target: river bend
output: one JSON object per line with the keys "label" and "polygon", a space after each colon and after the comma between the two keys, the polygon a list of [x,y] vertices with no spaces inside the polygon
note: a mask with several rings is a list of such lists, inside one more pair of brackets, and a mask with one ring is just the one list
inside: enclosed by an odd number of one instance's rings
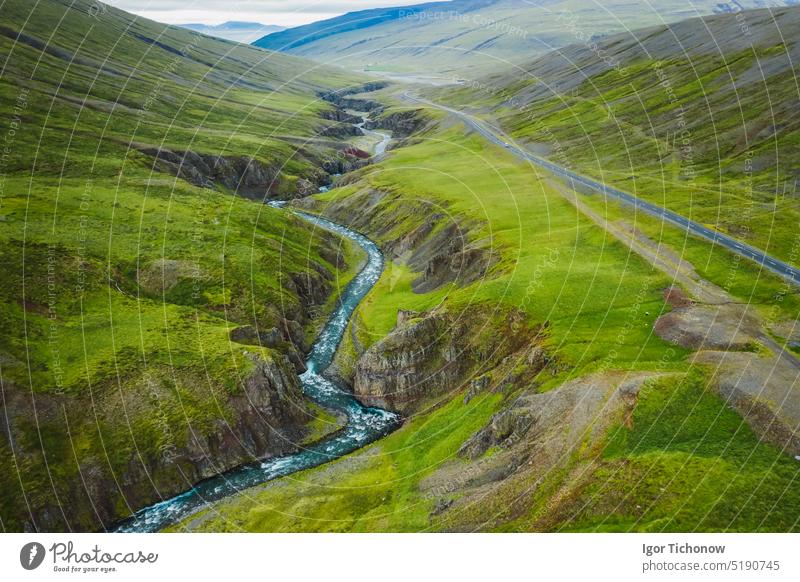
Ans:
{"label": "river bend", "polygon": [[[297,211],[296,214],[318,227],[334,232],[357,243],[368,255],[367,263],[346,288],[329,320],[321,331],[306,360],[307,371],[299,376],[305,396],[328,410],[347,415],[347,424],[334,434],[292,454],[242,466],[203,481],[184,493],[139,510],[130,518],[119,524],[114,530],[118,532],[156,532],[176,522],[216,501],[268,481],[329,462],[381,438],[399,427],[401,419],[397,414],[377,408],[363,406],[345,389],[324,376],[332,360],[355,309],[378,280],[383,270],[384,259],[376,244],[363,235],[320,217]],[[275,202],[271,206],[280,207],[284,204]]]}

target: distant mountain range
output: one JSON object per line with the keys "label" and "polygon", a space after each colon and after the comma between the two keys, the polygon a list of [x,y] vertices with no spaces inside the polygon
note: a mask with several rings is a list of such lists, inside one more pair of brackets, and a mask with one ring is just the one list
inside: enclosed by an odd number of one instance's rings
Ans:
{"label": "distant mountain range", "polygon": [[211,36],[249,44],[269,34],[285,30],[285,27],[274,25],[270,25],[254,22],[229,21],[216,25],[210,25],[199,23],[193,23],[179,24],[178,26]]}
{"label": "distant mountain range", "polygon": [[588,44],[605,35],[722,12],[738,12],[745,9],[794,5],[799,0],[664,0],[660,2],[639,3],[628,0],[609,0],[601,4],[579,0],[453,0],[400,7],[364,10],[271,34],[254,42],[259,47],[282,51],[354,69],[391,73],[426,73],[457,75],[481,69],[488,72],[513,64],[524,63],[553,49],[576,43]]}

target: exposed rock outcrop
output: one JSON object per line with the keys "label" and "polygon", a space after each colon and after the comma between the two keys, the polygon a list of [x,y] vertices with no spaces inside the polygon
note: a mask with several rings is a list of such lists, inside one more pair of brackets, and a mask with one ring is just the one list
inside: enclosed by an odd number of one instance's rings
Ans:
{"label": "exposed rock outcrop", "polygon": [[324,119],[343,123],[358,124],[362,122],[362,118],[356,115],[351,114],[339,108],[334,108],[334,109],[323,111],[320,116]]}
{"label": "exposed rock outcrop", "polygon": [[[297,156],[307,162],[308,166],[299,177],[283,175],[280,164],[267,164],[249,156],[223,156],[186,151],[182,152],[139,144],[136,148],[144,154],[153,158],[153,168],[157,171],[173,175],[199,187],[214,189],[226,188],[243,197],[256,200],[302,198],[318,192],[319,186],[330,184],[332,175],[342,174],[363,167],[369,155],[349,145],[332,141],[321,148],[308,150],[304,145],[299,146]],[[322,135],[338,139],[364,134],[361,130],[350,122],[333,124],[320,130]]]}
{"label": "exposed rock outcrop", "polygon": [[428,119],[421,109],[411,109],[392,112],[367,121],[364,127],[367,129],[384,129],[392,131],[393,137],[402,138],[408,137],[421,129],[428,123]]}
{"label": "exposed rock outcrop", "polygon": [[[450,223],[424,239],[421,243],[413,245],[401,238],[399,242],[401,248],[407,245],[415,249],[408,258],[408,265],[415,271],[422,272],[421,276],[412,283],[413,290],[418,293],[425,293],[434,290],[447,283],[455,281],[463,285],[469,284],[482,278],[489,268],[492,258],[492,251],[481,244],[473,244],[470,240],[468,229],[457,223]],[[434,231],[434,224],[426,221],[422,228],[422,232]],[[423,233],[411,233],[415,238]]]}
{"label": "exposed rock outcrop", "polygon": [[321,130],[320,134],[324,136],[339,138],[344,138],[364,135],[360,125],[363,121],[361,117],[347,112],[338,105],[332,109],[323,111],[320,115],[324,119],[335,122],[335,124],[326,126]]}
{"label": "exposed rock outcrop", "polygon": [[[123,390],[94,395],[91,403],[86,397],[48,394],[31,395],[29,390],[19,390],[7,383],[4,387],[3,417],[9,420],[0,436],[0,445],[4,448],[13,442],[15,456],[22,465],[39,462],[43,446],[50,450],[54,443],[28,439],[35,401],[37,428],[52,438],[74,439],[84,431],[101,431],[106,449],[76,451],[80,478],[61,480],[53,484],[53,490],[26,490],[24,494],[33,511],[31,516],[3,511],[3,526],[13,531],[90,531],[109,526],[127,515],[130,508],[138,508],[177,494],[203,479],[245,463],[294,451],[307,432],[306,424],[312,420],[295,371],[284,356],[274,351],[270,356],[251,354],[252,367],[234,392],[217,392],[219,408],[211,419],[187,419],[182,423],[168,423],[166,411],[180,409],[181,386],[173,384],[169,372],[158,375],[147,372],[126,382]],[[158,438],[159,446],[138,447],[118,420],[122,410],[126,412],[126,424],[137,426],[137,438]],[[10,488],[6,494],[21,498],[22,492]],[[76,406],[74,398],[85,399],[83,406]],[[93,410],[89,418],[78,410]]]}
{"label": "exposed rock outcrop", "polygon": [[278,167],[266,164],[249,156],[224,156],[198,153],[191,151],[177,152],[164,148],[141,146],[139,151],[153,157],[155,169],[181,178],[196,186],[207,188],[225,187],[245,197],[259,200],[274,197],[281,178]]}
{"label": "exposed rock outcrop", "polygon": [[239,327],[231,333],[231,340],[240,343],[279,348],[294,366],[298,373],[305,372],[304,356],[311,348],[305,327],[318,315],[333,291],[332,275],[319,264],[311,262],[307,271],[287,274],[283,281],[283,288],[300,299],[299,305],[293,309],[287,307],[275,316],[272,327],[266,327],[257,331],[252,326]]}
{"label": "exposed rock outcrop", "polygon": [[447,318],[435,314],[415,322],[401,326],[366,352],[358,362],[355,373],[354,390],[357,397],[366,405],[407,412],[421,399],[457,388],[471,365],[470,356],[465,353],[466,347],[455,333],[448,333],[449,322]]}
{"label": "exposed rock outcrop", "polygon": [[308,347],[302,326],[294,320],[284,320],[280,322],[279,327],[273,327],[265,329],[258,329],[253,326],[244,326],[233,329],[230,333],[230,341],[242,344],[276,349],[283,353],[293,366],[297,373],[303,373],[306,369],[304,358],[304,354]]}
{"label": "exposed rock outcrop", "polygon": [[325,158],[320,164],[327,174],[324,180],[324,185],[330,185],[334,178],[361,168],[368,164],[369,153],[357,149],[351,146],[346,146],[336,152],[336,154]]}
{"label": "exposed rock outcrop", "polygon": [[304,425],[310,418],[299,380],[293,368],[283,356],[276,355],[272,360],[251,354],[254,367],[243,383],[242,390],[229,398],[227,404],[230,409],[229,418],[217,420],[215,429],[204,435],[193,433],[185,453],[192,462],[198,474],[191,481],[207,478],[247,461],[294,452],[306,431]]}
{"label": "exposed rock outcrop", "polygon": [[231,331],[230,336],[231,341],[248,345],[258,345],[263,347],[276,348],[283,339],[279,330],[275,327],[264,330],[258,330],[253,326],[242,326]]}
{"label": "exposed rock outcrop", "polygon": [[323,207],[315,199],[306,199],[297,203],[301,206],[308,207],[361,232],[369,232],[390,260],[407,264],[413,271],[421,273],[412,285],[416,292],[425,293],[436,289],[447,283],[467,285],[482,278],[500,257],[491,239],[479,239],[474,232],[478,230],[478,225],[445,213],[442,208],[431,209],[423,205],[415,208],[399,202],[401,198],[399,194],[378,190],[364,189],[352,195],[335,201]]}
{"label": "exposed rock outcrop", "polygon": [[353,98],[352,95],[377,91],[389,85],[385,82],[371,82],[359,86],[328,92],[320,93],[320,98],[335,105],[341,109],[349,109],[357,111],[382,111],[384,108],[383,104],[369,99]]}
{"label": "exposed rock outcrop", "polygon": [[338,138],[344,138],[363,135],[363,131],[358,127],[349,123],[338,123],[336,124],[327,126],[321,130],[320,134],[327,137]]}
{"label": "exposed rock outcrop", "polygon": [[[254,316],[251,296],[234,288],[225,300],[228,320],[242,323],[230,332],[231,341],[265,347],[268,351],[231,346],[230,361],[196,361],[196,346],[181,345],[188,338],[176,329],[173,366],[155,356],[146,362],[137,348],[121,347],[106,360],[92,363],[90,382],[64,379],[62,386],[29,388],[5,379],[0,413],[0,452],[10,468],[0,475],[0,487],[8,493],[0,498],[0,531],[90,531],[108,527],[137,509],[188,489],[199,480],[261,458],[290,453],[310,434],[314,418],[302,396],[297,372],[303,370],[303,354],[308,348],[308,333],[313,316],[320,314],[333,289],[333,266],[344,267],[344,258],[332,235],[322,232],[315,239],[313,249],[324,261],[305,260],[304,269],[276,275],[283,289],[283,301],[270,302]],[[128,286],[138,285],[142,296],[179,292],[183,283],[214,278],[185,259],[161,258],[129,270]],[[0,349],[0,361],[5,369],[23,365]],[[48,472],[58,465],[58,479],[52,479]],[[241,354],[249,352],[249,361],[242,362]],[[104,280],[98,269],[95,279]]]}
{"label": "exposed rock outcrop", "polygon": [[[404,311],[399,314],[397,327],[386,337],[369,348],[356,363],[353,386],[356,397],[364,403],[406,413],[416,410],[424,402],[443,396],[451,397],[471,382],[474,377],[505,364],[504,369],[530,361],[525,350],[536,349],[536,338],[542,331],[532,329],[522,322],[520,314],[512,311],[502,316],[478,309],[460,314],[430,313],[411,318]],[[546,365],[546,360],[538,360],[526,368],[527,375],[533,377]],[[497,372],[498,386],[502,386],[504,373]]]}
{"label": "exposed rock outcrop", "polygon": [[[459,457],[442,466],[421,482],[420,489],[426,498],[434,500],[434,515],[445,529],[460,531],[486,530],[511,520],[526,511],[538,487],[569,464],[578,452],[589,458],[600,454],[609,428],[617,423],[624,423],[633,410],[641,387],[657,374],[646,372],[606,372],[572,380],[549,392],[538,393],[534,390],[525,390],[510,406],[499,412],[460,448]],[[485,522],[486,516],[492,516],[490,524]]]}

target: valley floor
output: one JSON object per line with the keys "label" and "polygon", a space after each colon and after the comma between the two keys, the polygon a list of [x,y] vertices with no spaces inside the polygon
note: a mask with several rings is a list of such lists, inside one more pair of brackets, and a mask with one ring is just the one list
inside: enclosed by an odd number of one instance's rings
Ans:
{"label": "valley floor", "polygon": [[[426,109],[427,129],[400,143],[383,162],[350,175],[342,186],[303,203],[317,212],[344,221],[379,241],[391,261],[380,282],[360,307],[336,359],[341,374],[361,397],[392,405],[407,415],[405,426],[382,441],[327,466],[286,477],[218,503],[174,527],[180,531],[796,531],[800,526],[798,408],[797,330],[792,324],[800,306],[796,289],[750,264],[651,217],[636,215],[600,197],[577,194],[440,112]],[[385,113],[387,120],[405,109]]]}
{"label": "valley floor", "polygon": [[[89,0],[5,0],[0,35],[0,130],[7,143],[0,162],[0,325],[0,531],[95,531],[198,486],[270,463],[277,467],[304,448],[319,456],[277,479],[222,498],[170,527],[175,531],[800,531],[800,288],[730,249],[743,239],[794,273],[800,249],[793,152],[798,139],[792,40],[774,44],[775,20],[752,22],[759,44],[739,48],[739,23],[724,15],[712,19],[727,31],[730,67],[700,42],[692,59],[676,56],[666,27],[643,36],[669,63],[628,48],[640,39],[609,37],[597,41],[626,58],[625,81],[582,44],[564,48],[582,64],[544,57],[529,66],[530,79],[499,73],[483,84],[464,80],[443,88],[441,76],[395,74],[393,83],[156,23]],[[403,98],[404,82],[428,82],[421,95],[496,123],[532,152],[690,218],[698,228],[729,234],[728,248],[696,237],[653,212],[635,212],[613,196],[566,181],[452,110]],[[392,419],[369,439],[395,429],[397,414],[403,426],[373,443],[335,413],[309,401],[300,376],[322,361],[332,384],[306,374],[322,390],[345,384],[348,417]],[[675,138],[675,109],[694,120],[695,149],[690,156]],[[775,11],[789,31],[800,27],[800,8]],[[694,44],[700,20],[676,24],[675,31]],[[351,294],[350,282],[366,282],[364,249],[370,264],[369,295]],[[306,359],[319,335],[330,350],[322,359]],[[354,231],[334,228],[292,209],[323,216]],[[742,94],[754,98],[751,109],[731,106]],[[767,80],[752,76],[761,63],[772,64]],[[289,474],[345,452],[356,451],[324,465]],[[331,434],[349,447],[331,451]],[[719,89],[709,103],[704,86]]]}

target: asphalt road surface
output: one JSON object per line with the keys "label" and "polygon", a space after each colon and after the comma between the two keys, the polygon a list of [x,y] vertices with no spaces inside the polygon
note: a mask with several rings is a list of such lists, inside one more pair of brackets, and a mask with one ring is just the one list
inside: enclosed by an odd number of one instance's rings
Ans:
{"label": "asphalt road surface", "polygon": [[672,211],[646,201],[610,186],[580,175],[520,148],[502,137],[485,123],[463,112],[422,99],[407,92],[403,96],[406,100],[423,104],[441,109],[459,117],[470,127],[492,142],[518,156],[569,180],[574,185],[579,184],[596,192],[609,196],[650,215],[667,221],[692,234],[710,241],[754,262],[795,284],[800,286],[800,270],[732,237],[716,231]]}

